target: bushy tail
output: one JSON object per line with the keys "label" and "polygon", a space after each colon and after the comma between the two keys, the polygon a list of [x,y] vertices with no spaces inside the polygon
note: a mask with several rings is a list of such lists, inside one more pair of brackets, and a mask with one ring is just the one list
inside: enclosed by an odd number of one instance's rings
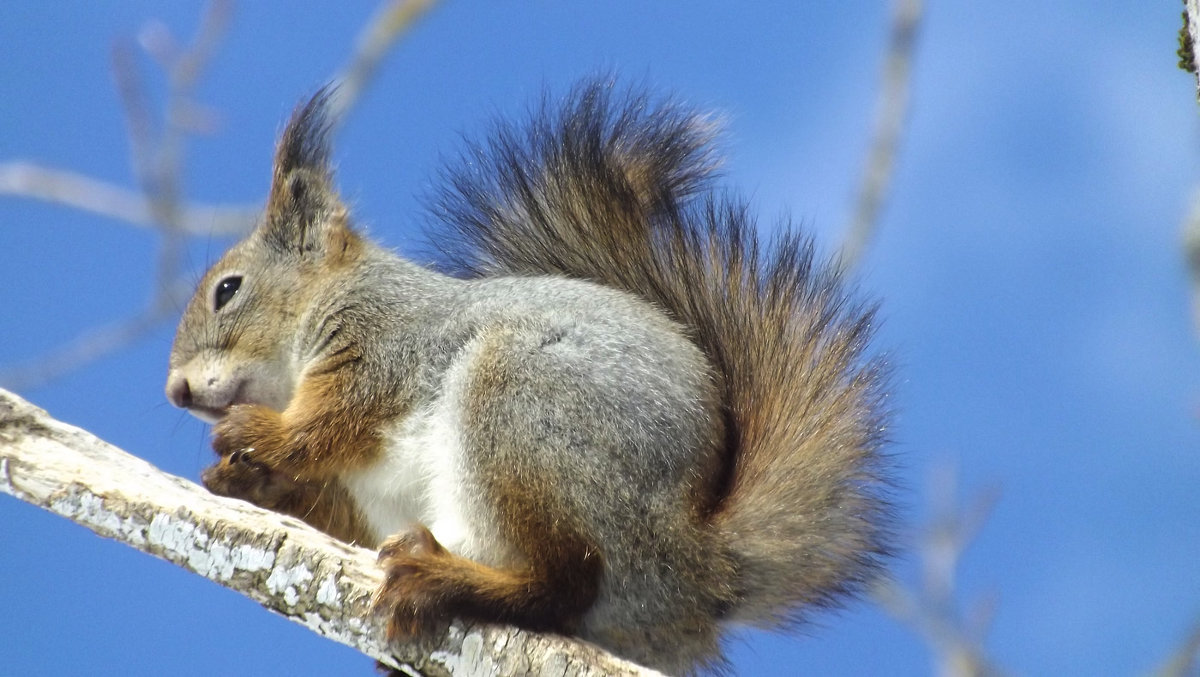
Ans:
{"label": "bushy tail", "polygon": [[743,204],[712,194],[711,121],[672,103],[653,104],[645,95],[614,95],[609,84],[589,83],[579,87],[560,110],[544,109],[526,131],[502,126],[487,147],[475,147],[434,205],[439,224],[457,229],[459,237],[438,237],[449,262],[464,275],[565,275],[624,289],[654,302],[687,328],[715,365],[727,408],[728,474],[724,494],[706,518],[721,531],[738,566],[737,601],[730,618],[763,626],[798,619],[808,605],[830,605],[876,572],[885,548],[888,517],[879,451],[885,423],[879,363],[863,357],[872,322],[872,309],[850,303],[833,268],[817,265],[809,242],[789,232],[761,245]]}

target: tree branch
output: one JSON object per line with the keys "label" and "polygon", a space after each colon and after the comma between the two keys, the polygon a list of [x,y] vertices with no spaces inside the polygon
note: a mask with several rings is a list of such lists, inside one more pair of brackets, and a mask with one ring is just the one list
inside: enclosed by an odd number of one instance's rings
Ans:
{"label": "tree branch", "polygon": [[[1179,54],[1181,58],[1180,67],[1190,66],[1189,70],[1197,80],[1196,96],[1200,101],[1200,51],[1196,50],[1196,45],[1200,45],[1200,0],[1185,0],[1184,3],[1186,8],[1184,16],[1185,22],[1181,32],[1187,41],[1185,49],[1182,44]],[[1185,63],[1190,59],[1190,64]]]}
{"label": "tree branch", "polygon": [[80,429],[58,421],[12,393],[0,389],[0,491],[61,515],[94,531],[192,571],[240,593],[323,636],[352,647],[373,658],[412,675],[496,675],[551,674],[562,675],[654,675],[659,674],[617,658],[589,644],[563,637],[535,634],[509,627],[457,622],[421,644],[388,644],[381,619],[372,614],[371,598],[383,579],[373,552],[342,543],[294,519],[240,501],[214,496],[196,484],[163,472]]}
{"label": "tree branch", "polygon": [[[1193,197],[1192,207],[1184,226],[1184,243],[1185,257],[1191,276],[1193,291],[1193,314],[1198,332],[1200,329],[1200,190]],[[1191,58],[1192,72],[1197,79],[1197,98],[1200,103],[1200,51],[1196,47],[1200,42],[1200,0],[1186,0],[1185,29],[1191,47],[1189,54]]]}
{"label": "tree branch", "polygon": [[1193,317],[1196,330],[1200,333],[1200,188],[1193,193],[1191,206],[1183,228],[1183,243],[1185,259],[1190,275],[1193,299]]}
{"label": "tree branch", "polygon": [[1160,667],[1150,673],[1155,677],[1187,677],[1197,674],[1197,670],[1200,666],[1200,623],[1196,623],[1185,639]]}
{"label": "tree branch", "polygon": [[[71,207],[141,226],[157,228],[159,224],[151,202],[144,194],[68,170],[46,167],[22,161],[0,163],[0,193],[35,199]],[[181,230],[192,235],[239,235],[249,231],[261,209],[261,206],[188,204],[179,206],[178,220]]]}
{"label": "tree branch", "polygon": [[401,37],[405,35],[413,24],[432,8],[437,0],[385,0],[379,6],[371,19],[359,34],[351,59],[334,80],[338,85],[331,103],[330,118],[339,125],[344,119],[346,112],[354,106],[374,76],[383,58]]}
{"label": "tree branch", "polygon": [[902,135],[907,119],[913,57],[923,13],[923,0],[895,0],[888,46],[884,61],[883,75],[867,159],[839,258],[839,267],[843,270],[853,269],[862,258],[879,225],[880,213],[890,185]]}
{"label": "tree branch", "polygon": [[923,531],[919,546],[921,577],[919,583],[909,588],[889,579],[878,580],[872,588],[873,597],[890,616],[914,630],[924,639],[934,655],[937,674],[943,677],[985,677],[1005,674],[988,658],[984,640],[994,611],[994,600],[986,600],[966,616],[960,611],[956,581],[960,563],[965,552],[986,520],[999,495],[994,491],[983,493],[968,507],[960,508],[957,502],[957,475],[952,466],[938,468],[929,494],[933,502],[931,522]]}
{"label": "tree branch", "polygon": [[56,347],[26,362],[0,366],[0,386],[15,390],[30,388],[49,381],[100,358],[124,348],[169,318],[177,315],[180,304],[192,293],[195,283],[194,279],[185,277],[161,286],[152,303],[132,316],[110,324],[88,329],[67,343]]}
{"label": "tree branch", "polygon": [[[261,209],[254,205],[208,205],[185,202],[182,181],[185,140],[205,127],[210,115],[194,100],[193,91],[230,23],[232,0],[209,0],[196,35],[189,44],[180,44],[165,25],[153,20],[141,29],[137,43],[161,68],[167,79],[167,95],[161,121],[157,123],[136,64],[137,56],[132,40],[118,40],[113,47],[113,73],[125,114],[128,131],[131,161],[141,192],[136,192],[81,174],[20,161],[0,163],[0,193],[62,204],[155,229],[162,234],[154,293],[138,314],[111,326],[86,331],[70,343],[21,365],[0,368],[0,385],[16,389],[31,388],[128,345],[171,316],[178,305],[178,288],[185,287],[185,299],[194,280],[181,267],[184,245],[188,236],[239,235],[250,230]],[[334,119],[340,122],[372,79],[383,57],[421,16],[433,6],[435,0],[383,0],[375,14],[361,32],[351,59],[334,81],[340,83],[336,93]]]}

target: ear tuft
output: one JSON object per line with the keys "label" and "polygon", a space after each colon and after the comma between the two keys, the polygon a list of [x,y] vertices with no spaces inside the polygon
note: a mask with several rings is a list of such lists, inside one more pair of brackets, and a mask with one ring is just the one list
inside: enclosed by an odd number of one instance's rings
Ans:
{"label": "ear tuft", "polygon": [[275,157],[275,177],[277,181],[298,169],[309,169],[318,174],[329,173],[330,135],[334,122],[331,107],[331,102],[337,91],[335,86],[327,85],[316,92],[308,102],[294,111],[278,144]]}
{"label": "ear tuft", "polygon": [[347,228],[345,208],[340,202],[333,184],[330,160],[330,136],[336,120],[331,104],[336,95],[336,87],[328,86],[321,89],[293,113],[277,145],[271,188],[264,217],[255,235],[279,252],[303,252],[322,251],[335,230]]}

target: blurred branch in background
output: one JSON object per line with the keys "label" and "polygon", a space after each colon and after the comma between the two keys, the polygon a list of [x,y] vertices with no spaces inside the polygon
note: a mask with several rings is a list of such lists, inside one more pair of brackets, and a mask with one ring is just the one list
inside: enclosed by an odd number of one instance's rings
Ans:
{"label": "blurred branch in background", "polygon": [[[0,162],[0,193],[37,199],[102,215],[132,224],[151,227],[161,233],[154,290],[144,307],[137,314],[108,326],[86,329],[72,340],[24,364],[0,367],[0,384],[18,391],[35,387],[125,347],[171,318],[193,287],[192,273],[182,268],[186,238],[244,234],[251,228],[260,208],[256,205],[209,205],[187,202],[182,182],[186,141],[193,135],[214,131],[217,115],[194,100],[193,91],[217,49],[232,16],[233,0],[214,0],[207,5],[193,42],[182,46],[163,23],[151,20],[139,31],[136,42],[142,53],[152,59],[166,76],[167,94],[160,121],[155,119],[145,84],[138,75],[138,50],[131,41],[119,40],[113,46],[113,73],[126,118],[132,168],[139,190],[134,191],[68,170],[49,168],[22,161]],[[339,83],[337,109],[339,121],[358,100],[385,54],[431,5],[434,0],[385,0],[361,32],[347,66],[332,80]]]}
{"label": "blurred branch in background", "polygon": [[957,474],[953,466],[947,464],[936,469],[928,494],[932,512],[928,526],[921,530],[915,550],[920,559],[921,579],[911,590],[892,580],[881,580],[875,584],[871,594],[885,610],[903,625],[910,627],[925,640],[933,654],[939,676],[946,677],[978,677],[1003,674],[986,656],[984,641],[991,623],[996,603],[995,596],[976,602],[966,615],[958,609],[957,573],[963,555],[986,521],[999,497],[998,490],[986,491],[976,496],[968,506],[959,506]]}
{"label": "blurred branch in background", "polygon": [[878,229],[881,208],[887,195],[893,174],[901,137],[907,122],[911,84],[912,63],[923,13],[923,0],[895,0],[888,47],[885,55],[882,81],[876,105],[875,121],[865,166],[838,263],[843,270],[852,269],[858,264]]}
{"label": "blurred branch in background", "polygon": [[[144,194],[68,170],[50,168],[20,161],[0,163],[0,193],[41,200],[93,213],[135,225],[154,227],[158,225],[154,211]],[[258,213],[258,207],[235,205],[209,205],[192,203],[178,206],[176,217],[178,227],[190,235],[202,236],[239,234],[246,231]]]}
{"label": "blurred branch in background", "polygon": [[150,332],[161,323],[173,318],[177,312],[176,307],[170,299],[180,298],[189,293],[194,285],[192,279],[176,279],[168,287],[160,286],[154,303],[131,317],[104,326],[87,328],[74,338],[27,363],[4,367],[0,372],[0,387],[16,390],[36,387],[128,346]]}
{"label": "blurred branch in background", "polygon": [[232,11],[231,0],[214,0],[208,4],[195,37],[190,45],[181,46],[165,25],[158,21],[148,22],[139,33],[138,42],[143,51],[158,63],[167,78],[165,109],[157,130],[145,84],[139,75],[136,50],[128,40],[116,40],[112,50],[113,75],[125,114],[133,173],[150,207],[152,216],[162,234],[156,275],[157,289],[146,313],[176,305],[168,294],[181,269],[181,258],[186,236],[179,218],[183,196],[182,177],[185,143],[188,136],[215,128],[215,115],[201,107],[193,98],[193,90],[208,65],[228,27]]}
{"label": "blurred branch in background", "polygon": [[[1200,333],[1200,187],[1193,192],[1190,210],[1183,227],[1184,251],[1191,279],[1193,300],[1193,315],[1196,331]],[[1188,636],[1165,664],[1153,673],[1157,677],[1185,677],[1200,675],[1200,620],[1197,620]],[[1200,104],[1200,55],[1195,46],[1200,43],[1200,0],[1185,0],[1183,36],[1186,48],[1181,48],[1180,54],[1181,60],[1190,58],[1191,64],[1180,63],[1181,67],[1190,66],[1189,70],[1197,80],[1197,100]]]}
{"label": "blurred branch in background", "polygon": [[1155,677],[1194,677],[1200,674],[1200,622],[1196,622],[1190,633],[1172,656],[1159,668],[1151,673]]}
{"label": "blurred branch in background", "polygon": [[1193,316],[1197,332],[1200,332],[1200,188],[1194,192],[1189,214],[1184,225],[1184,248],[1191,279],[1193,296]]}
{"label": "blurred branch in background", "polygon": [[363,91],[373,78],[383,57],[388,53],[402,35],[435,4],[436,0],[385,0],[360,34],[356,42],[354,54],[335,81],[338,86],[331,105],[331,118],[339,123],[344,121],[345,115],[358,101]]}
{"label": "blurred branch in background", "polygon": [[[138,74],[136,49],[128,40],[116,40],[112,53],[113,74],[125,113],[133,172],[140,189],[140,195],[69,172],[41,168],[25,163],[10,164],[0,176],[25,180],[6,184],[2,192],[17,193],[22,187],[35,189],[25,194],[113,216],[133,216],[132,222],[150,224],[162,234],[153,293],[143,308],[133,316],[109,326],[89,329],[74,339],[27,363],[0,371],[0,382],[14,389],[29,388],[48,381],[130,344],[172,316],[190,286],[181,269],[183,247],[190,228],[205,226],[195,221],[213,208],[184,206],[181,182],[185,143],[190,135],[212,128],[212,117],[193,100],[192,93],[228,26],[232,8],[229,0],[215,0],[207,5],[195,38],[189,45],[181,46],[162,22],[148,22],[138,34],[138,44],[166,73],[168,90],[161,122],[155,122],[144,84]],[[243,211],[238,207],[222,211],[225,216]]]}
{"label": "blurred branch in background", "polygon": [[[1193,301],[1193,315],[1197,331],[1200,331],[1200,188],[1193,193],[1192,205],[1184,227],[1184,250],[1192,281]],[[1200,104],[1200,50],[1196,49],[1200,42],[1200,0],[1185,0],[1184,26],[1181,32],[1181,47],[1178,53],[1181,59],[1180,67],[1190,66],[1189,70],[1197,81],[1197,100]],[[1189,58],[1191,63],[1185,63]]]}

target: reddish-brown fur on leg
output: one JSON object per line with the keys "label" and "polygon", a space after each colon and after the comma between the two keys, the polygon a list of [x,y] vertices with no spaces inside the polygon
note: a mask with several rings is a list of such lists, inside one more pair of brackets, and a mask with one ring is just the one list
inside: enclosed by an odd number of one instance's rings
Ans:
{"label": "reddish-brown fur on leg", "polygon": [[205,470],[202,475],[203,484],[215,494],[242,499],[264,508],[296,517],[340,540],[350,543],[370,547],[374,545],[374,540],[352,499],[341,485],[334,481],[316,482],[297,482],[260,464],[252,462],[238,451],[222,458],[217,464]]}
{"label": "reddish-brown fur on leg", "polygon": [[[379,559],[388,576],[375,597],[376,608],[389,613],[389,638],[412,637],[428,632],[452,617],[462,617],[491,622],[518,624],[529,629],[570,633],[577,625],[580,617],[593,602],[602,563],[597,553],[580,550],[557,566],[528,566],[517,568],[499,568],[489,567],[453,554],[441,546],[426,527],[416,526],[412,530],[389,538],[381,547]],[[580,587],[574,587],[578,581],[590,581]]]}
{"label": "reddish-brown fur on leg", "polygon": [[395,414],[393,407],[356,407],[353,369],[344,368],[306,379],[301,383],[287,409],[282,414],[264,406],[254,404],[233,406],[214,427],[214,448],[223,458],[239,452],[254,462],[299,480],[320,481],[371,464],[380,454],[380,440],[377,433],[382,421],[391,419]]}
{"label": "reddish-brown fur on leg", "polygon": [[508,327],[492,326],[479,334],[469,350],[471,357],[465,399],[463,446],[467,464],[480,479],[479,493],[483,503],[491,508],[500,539],[514,551],[513,559],[501,567],[489,566],[449,553],[423,525],[387,541],[380,558],[389,576],[378,597],[381,605],[392,610],[391,632],[409,636],[451,616],[518,625],[529,629],[573,633],[595,601],[604,564],[599,552],[559,493],[561,489],[545,471],[521,435],[495,423],[514,415],[509,405],[519,398],[521,361],[526,355],[520,341],[539,343],[541,336],[526,337]]}

